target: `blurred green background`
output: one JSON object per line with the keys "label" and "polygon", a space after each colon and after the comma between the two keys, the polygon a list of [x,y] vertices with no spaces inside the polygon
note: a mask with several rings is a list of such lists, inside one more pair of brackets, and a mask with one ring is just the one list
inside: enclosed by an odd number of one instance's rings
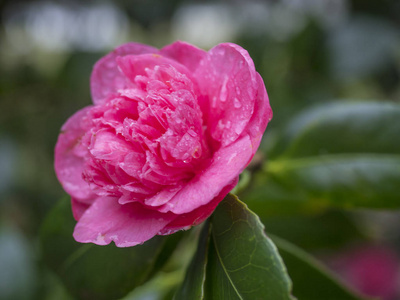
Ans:
{"label": "blurred green background", "polygon": [[[53,169],[53,151],[59,130],[66,119],[79,109],[90,104],[89,78],[93,64],[103,55],[123,42],[134,41],[161,47],[178,39],[190,42],[207,50],[220,42],[235,42],[248,50],[265,82],[274,114],[261,147],[264,157],[268,157],[271,147],[284,129],[285,124],[301,111],[323,102],[370,101],[400,102],[400,2],[396,0],[301,0],[263,1],[241,0],[221,1],[143,0],[121,1],[0,1],[0,283],[0,299],[60,299],[67,297],[57,280],[41,261],[38,234],[42,220],[57,201],[65,195],[55,176]],[[387,244],[396,252],[400,245],[400,221],[397,212],[374,212],[364,210],[350,213],[341,211],[330,210],[306,215],[272,216],[265,220],[267,229],[322,257],[332,248],[336,251],[350,247],[358,241]],[[323,220],[321,228],[314,225],[318,220]],[[255,211],[262,214],[262,208],[254,206]],[[347,232],[348,236],[337,233]]]}

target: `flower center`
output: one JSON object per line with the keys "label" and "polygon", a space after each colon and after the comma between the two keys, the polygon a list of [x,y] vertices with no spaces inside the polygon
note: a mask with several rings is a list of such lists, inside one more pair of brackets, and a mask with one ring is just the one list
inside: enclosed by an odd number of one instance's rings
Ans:
{"label": "flower center", "polygon": [[209,154],[207,143],[204,137],[202,113],[198,104],[196,93],[197,86],[190,78],[170,65],[160,65],[150,69],[145,69],[145,75],[138,75],[133,79],[134,87],[127,89],[121,90],[103,104],[94,107],[91,112],[93,121],[93,128],[86,138],[90,155],[87,160],[83,178],[91,183],[95,192],[102,194],[119,196],[128,194],[133,198],[147,197],[158,192],[166,186],[177,187],[191,179],[198,170],[208,162]]}

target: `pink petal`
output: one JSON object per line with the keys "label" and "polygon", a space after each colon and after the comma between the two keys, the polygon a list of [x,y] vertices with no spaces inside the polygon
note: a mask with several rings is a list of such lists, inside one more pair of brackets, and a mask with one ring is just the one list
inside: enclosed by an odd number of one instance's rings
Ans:
{"label": "pink petal", "polygon": [[161,55],[172,59],[178,62],[187,67],[190,71],[194,72],[197,68],[200,62],[207,54],[207,52],[192,45],[188,43],[180,41],[177,41],[161,49],[160,52]]}
{"label": "pink petal", "polygon": [[69,118],[62,128],[55,149],[55,171],[58,179],[66,192],[78,201],[90,204],[96,196],[90,188],[88,183],[82,179],[82,175],[84,164],[84,157],[87,151],[81,144],[81,137],[85,134],[87,129],[85,123],[87,121],[87,114],[92,107],[87,107],[79,111]]}
{"label": "pink petal", "polygon": [[199,66],[194,75],[199,85],[201,92],[205,95],[204,99],[199,98],[201,108],[204,114],[205,121],[208,126],[211,136],[223,146],[230,144],[240,136],[246,127],[253,113],[258,86],[257,75],[254,64],[246,50],[234,44],[227,43],[218,45],[210,50],[206,58],[201,61]]}
{"label": "pink petal", "polygon": [[156,66],[171,66],[181,73],[189,76],[189,72],[184,66],[177,62],[171,59],[162,56],[158,54],[143,54],[141,55],[131,55],[121,56],[116,59],[118,66],[124,75],[125,75],[133,84],[136,76],[147,76],[147,69],[153,70]]}
{"label": "pink petal", "polygon": [[165,188],[154,195],[145,199],[145,204],[151,206],[160,206],[168,202],[172,197],[176,195],[176,194],[181,188],[182,187],[178,185],[177,187]]}
{"label": "pink petal", "polygon": [[81,217],[76,226],[73,235],[77,242],[87,243],[91,242],[100,245],[107,245],[113,240],[118,247],[128,247],[143,243],[158,234],[165,226],[176,218],[176,215],[169,213],[165,214],[145,208],[142,204],[136,203],[130,203],[123,205],[118,204],[118,199],[111,197],[99,197],[92,205]]}
{"label": "pink petal", "polygon": [[252,146],[250,136],[246,135],[227,147],[218,150],[214,155],[211,165],[207,167],[183,187],[181,191],[164,206],[159,209],[162,212],[170,211],[176,214],[182,214],[190,212],[208,203],[220,193],[222,187],[225,187],[237,179],[239,175],[247,165],[253,156],[255,151]]}
{"label": "pink petal", "polygon": [[217,206],[223,199],[236,185],[238,181],[238,178],[235,178],[232,183],[229,184],[221,190],[221,191],[213,200],[189,213],[183,214],[178,217],[173,221],[166,226],[161,232],[161,234],[169,234],[175,232],[179,230],[186,230],[193,226],[200,224],[204,221],[210,216]]}
{"label": "pink petal", "polygon": [[92,139],[90,147],[90,152],[96,159],[108,161],[114,161],[114,165],[118,165],[116,164],[126,156],[129,152],[133,150],[131,146],[125,139],[106,128],[104,128],[96,132]]}
{"label": "pink petal", "polygon": [[96,104],[100,103],[120,89],[124,89],[132,85],[119,70],[116,61],[116,57],[132,54],[137,55],[147,53],[157,53],[159,50],[153,47],[137,43],[127,43],[117,48],[112,52],[105,56],[96,63],[91,74],[90,85],[93,102]]}
{"label": "pink petal", "polygon": [[256,150],[258,148],[262,138],[262,136],[266,128],[268,123],[272,118],[273,114],[272,110],[270,106],[268,97],[262,77],[257,73],[258,89],[257,96],[255,101],[254,112],[247,126],[245,131],[250,137],[252,141],[253,148]]}
{"label": "pink petal", "polygon": [[86,204],[79,201],[73,198],[71,198],[72,210],[74,218],[78,221],[84,213],[90,206],[89,204]]}
{"label": "pink petal", "polygon": [[139,202],[143,203],[145,198],[146,199],[154,195],[155,191],[151,188],[147,187],[140,182],[138,181],[131,181],[131,182],[125,185],[121,186],[119,190],[122,194],[122,195],[118,200],[119,204],[123,205],[124,204],[132,202]]}

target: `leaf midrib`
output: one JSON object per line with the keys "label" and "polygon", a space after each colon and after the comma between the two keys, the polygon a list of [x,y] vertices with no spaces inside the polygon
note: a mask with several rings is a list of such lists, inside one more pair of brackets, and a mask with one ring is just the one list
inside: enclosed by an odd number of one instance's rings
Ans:
{"label": "leaf midrib", "polygon": [[238,297],[242,300],[244,300],[244,298],[240,295],[239,291],[238,291],[233,283],[232,279],[231,279],[225,266],[223,262],[220,254],[218,248],[215,237],[214,233],[212,233],[212,235],[214,243],[215,250],[219,261],[222,267],[224,272],[226,275],[228,279],[231,284],[232,287],[236,293]]}

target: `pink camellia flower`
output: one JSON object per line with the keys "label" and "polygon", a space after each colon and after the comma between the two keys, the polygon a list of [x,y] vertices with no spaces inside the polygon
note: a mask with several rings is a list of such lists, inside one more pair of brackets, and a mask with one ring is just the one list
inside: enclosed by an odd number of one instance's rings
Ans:
{"label": "pink camellia flower", "polygon": [[237,183],[239,175],[251,160],[259,145],[263,133],[272,114],[264,84],[247,52],[236,44],[227,43],[218,45],[207,52],[183,42],[176,42],[159,50],[149,46],[136,43],[124,44],[98,61],[94,67],[91,77],[91,89],[93,104],[77,112],[63,125],[55,150],[55,169],[58,178],[67,193],[71,196],[73,214],[77,222],[73,236],[79,242],[90,242],[101,245],[109,244],[113,240],[118,247],[135,246],[157,235],[165,235],[199,224],[211,214],[217,205]]}

